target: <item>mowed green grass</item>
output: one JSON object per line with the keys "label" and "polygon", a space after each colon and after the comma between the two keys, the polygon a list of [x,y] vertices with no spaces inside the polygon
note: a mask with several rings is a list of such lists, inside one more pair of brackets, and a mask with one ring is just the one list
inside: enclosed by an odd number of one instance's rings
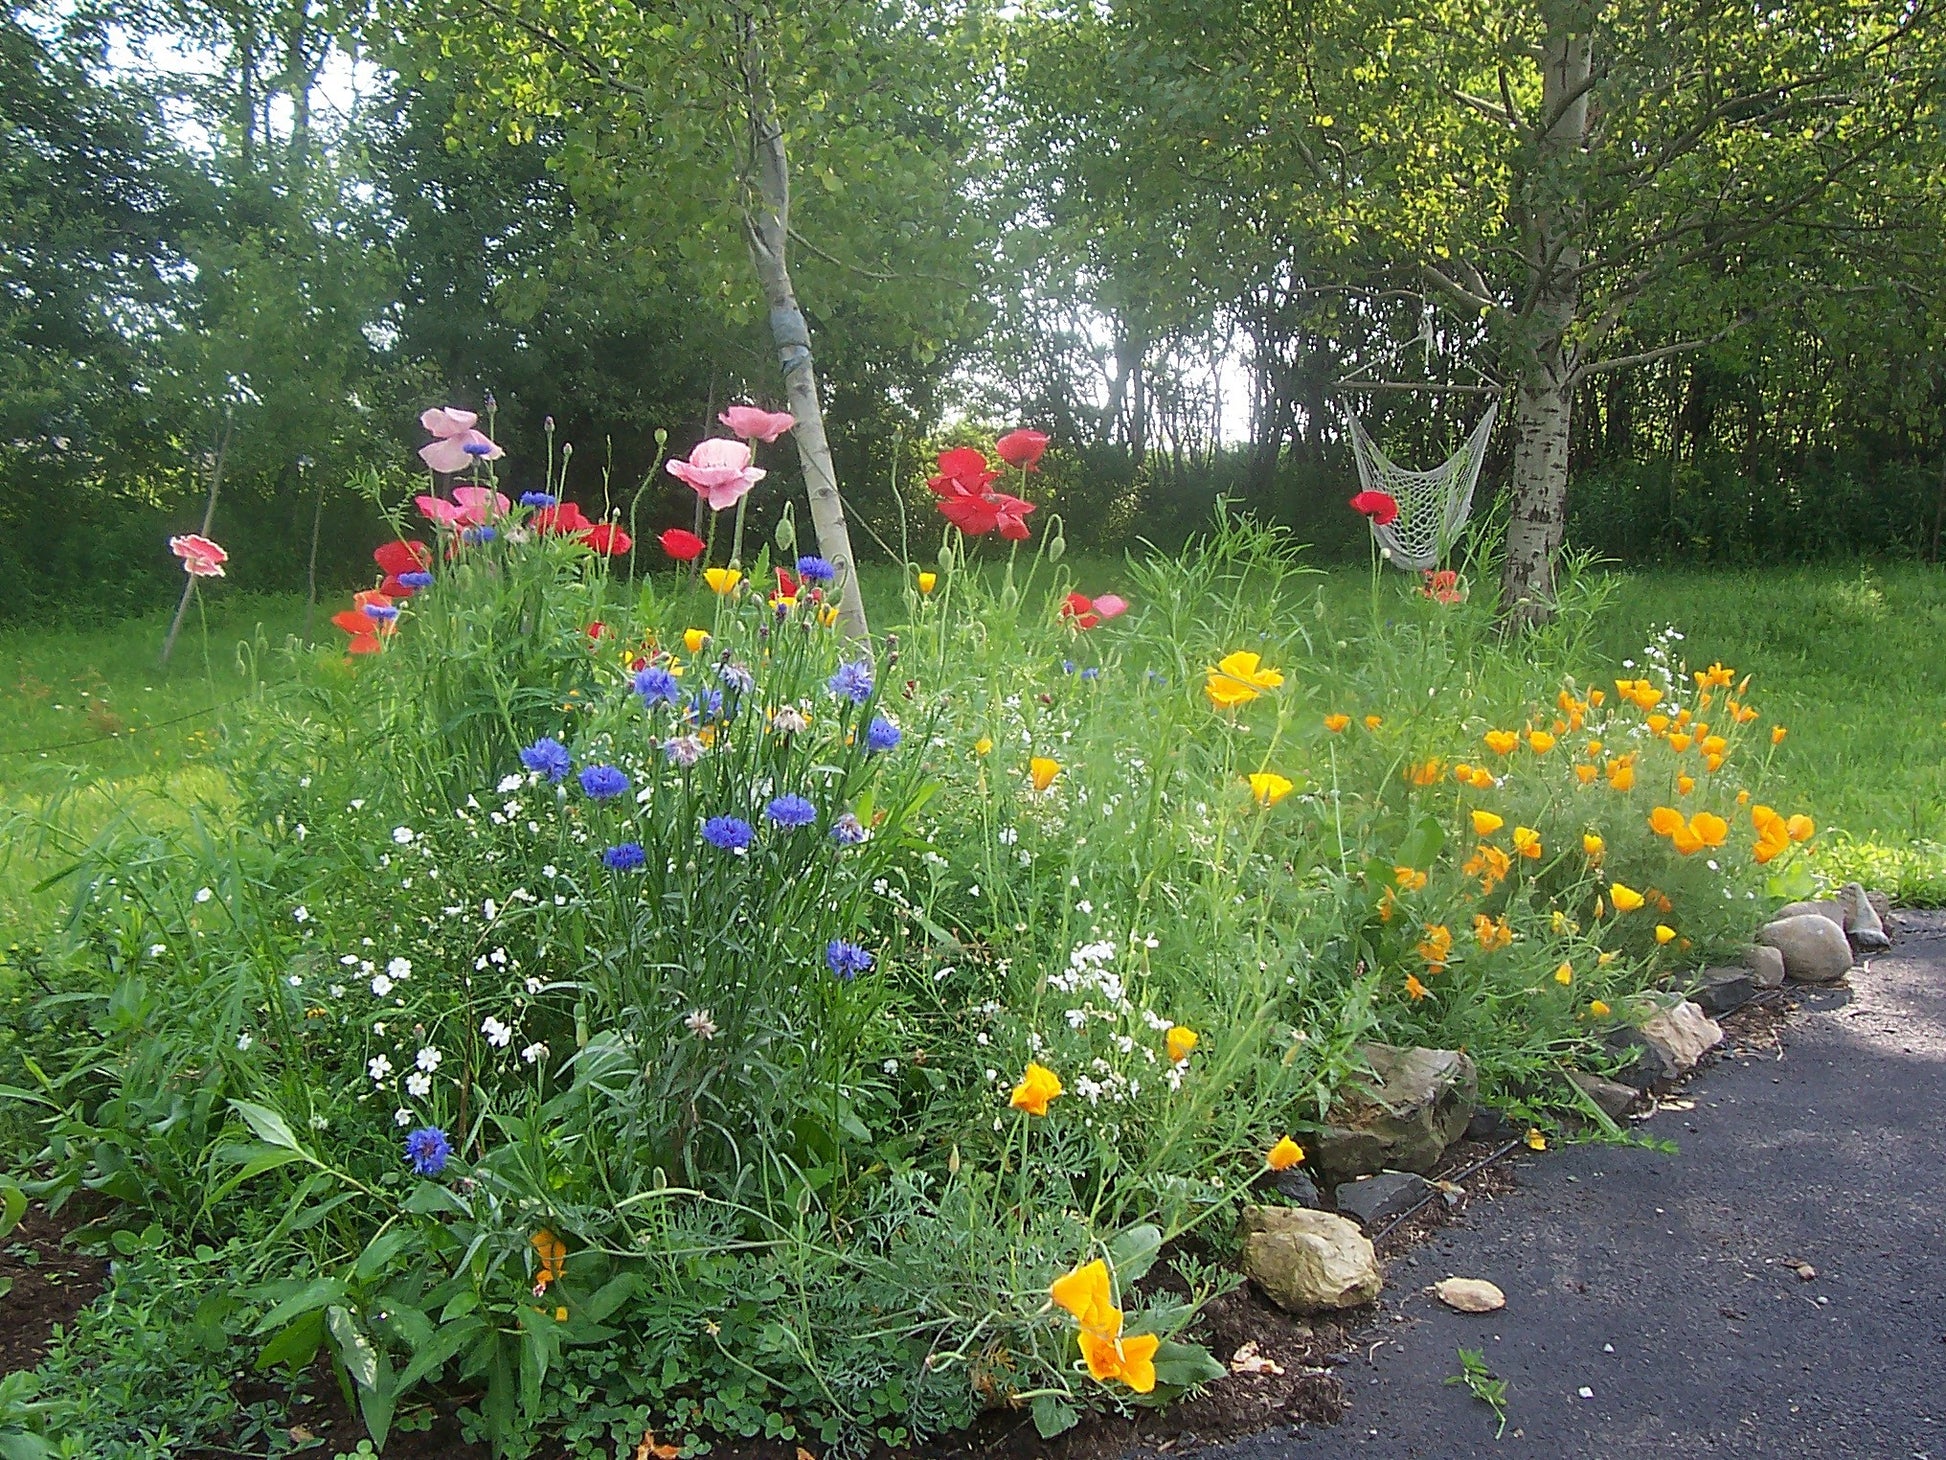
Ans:
{"label": "mowed green grass", "polygon": [[[1652,634],[1674,624],[1693,666],[1719,660],[1754,676],[1750,696],[1766,717],[1789,727],[1775,760],[1790,788],[1786,810],[1810,812],[1823,830],[1819,854],[1827,870],[1895,889],[1908,901],[1946,902],[1946,572],[1922,564],[1743,570],[1616,572],[1609,577],[1610,600],[1592,635],[1588,675],[1622,675]],[[210,593],[207,661],[201,625],[192,610],[171,666],[158,666],[166,613],[105,627],[0,631],[0,813],[12,812],[0,850],[0,943],[15,938],[28,914],[49,905],[30,890],[75,839],[92,834],[129,804],[160,815],[183,796],[221,793],[218,761],[227,724],[245,696],[278,691],[295,671],[280,649],[305,628],[302,597],[226,598],[220,585]],[[1364,613],[1370,578],[1361,570],[1336,570],[1322,584],[1328,601],[1350,614]],[[1125,571],[1109,562],[1069,562],[1077,581],[1092,593],[1127,587]],[[897,575],[868,570],[865,586],[882,619],[896,611]],[[62,829],[53,837],[38,836],[31,820],[50,812]],[[311,617],[314,635],[334,638],[326,604]]]}

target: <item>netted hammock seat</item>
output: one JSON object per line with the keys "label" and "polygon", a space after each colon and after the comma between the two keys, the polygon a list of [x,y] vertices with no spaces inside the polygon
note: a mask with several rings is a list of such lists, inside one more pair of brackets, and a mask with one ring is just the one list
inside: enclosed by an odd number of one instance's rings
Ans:
{"label": "netted hammock seat", "polygon": [[1413,573],[1435,568],[1456,541],[1468,517],[1492,428],[1497,420],[1499,401],[1493,402],[1457,451],[1435,470],[1422,472],[1405,469],[1392,462],[1377,446],[1354,411],[1346,411],[1362,490],[1389,494],[1397,503],[1398,515],[1390,524],[1370,523],[1371,530],[1392,566]]}

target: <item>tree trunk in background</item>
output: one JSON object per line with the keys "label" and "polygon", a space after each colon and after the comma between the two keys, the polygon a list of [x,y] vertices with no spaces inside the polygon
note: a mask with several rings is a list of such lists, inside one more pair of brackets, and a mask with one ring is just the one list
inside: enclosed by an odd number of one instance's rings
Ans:
{"label": "tree trunk in background", "polygon": [[795,297],[788,267],[789,177],[782,125],[768,105],[753,24],[746,41],[745,78],[749,88],[751,143],[761,201],[758,211],[745,214],[746,234],[753,262],[769,309],[769,323],[779,354],[789,408],[797,422],[794,431],[819,552],[839,570],[839,626],[849,638],[867,639],[869,627],[822,413],[807,323]]}
{"label": "tree trunk in background", "polygon": [[1541,110],[1545,127],[1538,139],[1534,170],[1526,182],[1529,194],[1526,239],[1529,306],[1522,363],[1515,389],[1514,418],[1516,437],[1500,609],[1502,625],[1520,629],[1550,620],[1555,608],[1554,566],[1564,535],[1567,495],[1567,465],[1575,364],[1568,340],[1578,312],[1580,251],[1576,240],[1584,220],[1577,178],[1577,156],[1586,146],[1592,47],[1588,21],[1578,7],[1558,2],[1548,5]]}

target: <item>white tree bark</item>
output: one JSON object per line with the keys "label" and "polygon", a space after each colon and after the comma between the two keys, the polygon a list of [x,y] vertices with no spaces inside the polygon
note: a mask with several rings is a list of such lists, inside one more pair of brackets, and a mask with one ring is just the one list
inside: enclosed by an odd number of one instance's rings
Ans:
{"label": "white tree bark", "polygon": [[749,106],[751,160],[758,188],[758,205],[745,211],[745,230],[750,252],[768,308],[770,327],[778,351],[790,411],[796,418],[794,434],[809,499],[810,514],[820,553],[838,569],[839,626],[850,638],[865,639],[870,633],[837,480],[824,425],[807,323],[796,299],[788,267],[789,209],[789,171],[782,126],[769,103],[768,87],[764,82],[755,24],[750,21],[745,36],[744,75]]}
{"label": "white tree bark", "polygon": [[1581,232],[1586,220],[1577,182],[1578,158],[1587,146],[1592,49],[1591,24],[1578,5],[1557,2],[1547,5],[1542,97],[1535,165],[1528,179],[1524,224],[1527,286],[1514,405],[1516,441],[1512,480],[1512,504],[1502,577],[1501,617],[1511,627],[1527,627],[1550,619],[1555,607],[1554,566],[1564,535],[1567,494],[1567,459],[1576,360],[1570,338],[1580,309]]}

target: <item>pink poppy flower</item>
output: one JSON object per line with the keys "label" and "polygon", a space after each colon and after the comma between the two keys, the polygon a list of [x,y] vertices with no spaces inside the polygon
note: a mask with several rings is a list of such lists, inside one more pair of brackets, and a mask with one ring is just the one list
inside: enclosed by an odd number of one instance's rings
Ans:
{"label": "pink poppy flower", "polygon": [[168,544],[172,552],[181,559],[185,570],[191,577],[215,577],[226,576],[223,564],[227,561],[228,553],[212,540],[197,534],[169,537]]}
{"label": "pink poppy flower", "polygon": [[1046,434],[1031,429],[1021,428],[1002,436],[995,442],[995,451],[1007,464],[1023,471],[1036,471],[1050,439]]}
{"label": "pink poppy flower", "polygon": [[675,459],[667,463],[667,470],[691,487],[716,512],[736,505],[767,473],[764,469],[753,467],[750,447],[743,441],[726,438],[707,438],[695,447],[687,460]]}
{"label": "pink poppy flower", "polygon": [[504,455],[503,450],[476,428],[477,413],[452,408],[434,408],[424,412],[420,418],[422,427],[436,439],[419,449],[422,459],[431,470],[450,474],[466,470],[475,460],[498,460]]}
{"label": "pink poppy flower", "polygon": [[767,444],[772,443],[784,433],[793,429],[796,423],[795,417],[787,412],[769,412],[750,405],[732,405],[719,414],[718,420],[740,438],[759,440]]}
{"label": "pink poppy flower", "polygon": [[1104,621],[1119,616],[1127,611],[1130,605],[1125,599],[1118,595],[1110,593],[1094,598],[1092,602],[1093,609]]}

